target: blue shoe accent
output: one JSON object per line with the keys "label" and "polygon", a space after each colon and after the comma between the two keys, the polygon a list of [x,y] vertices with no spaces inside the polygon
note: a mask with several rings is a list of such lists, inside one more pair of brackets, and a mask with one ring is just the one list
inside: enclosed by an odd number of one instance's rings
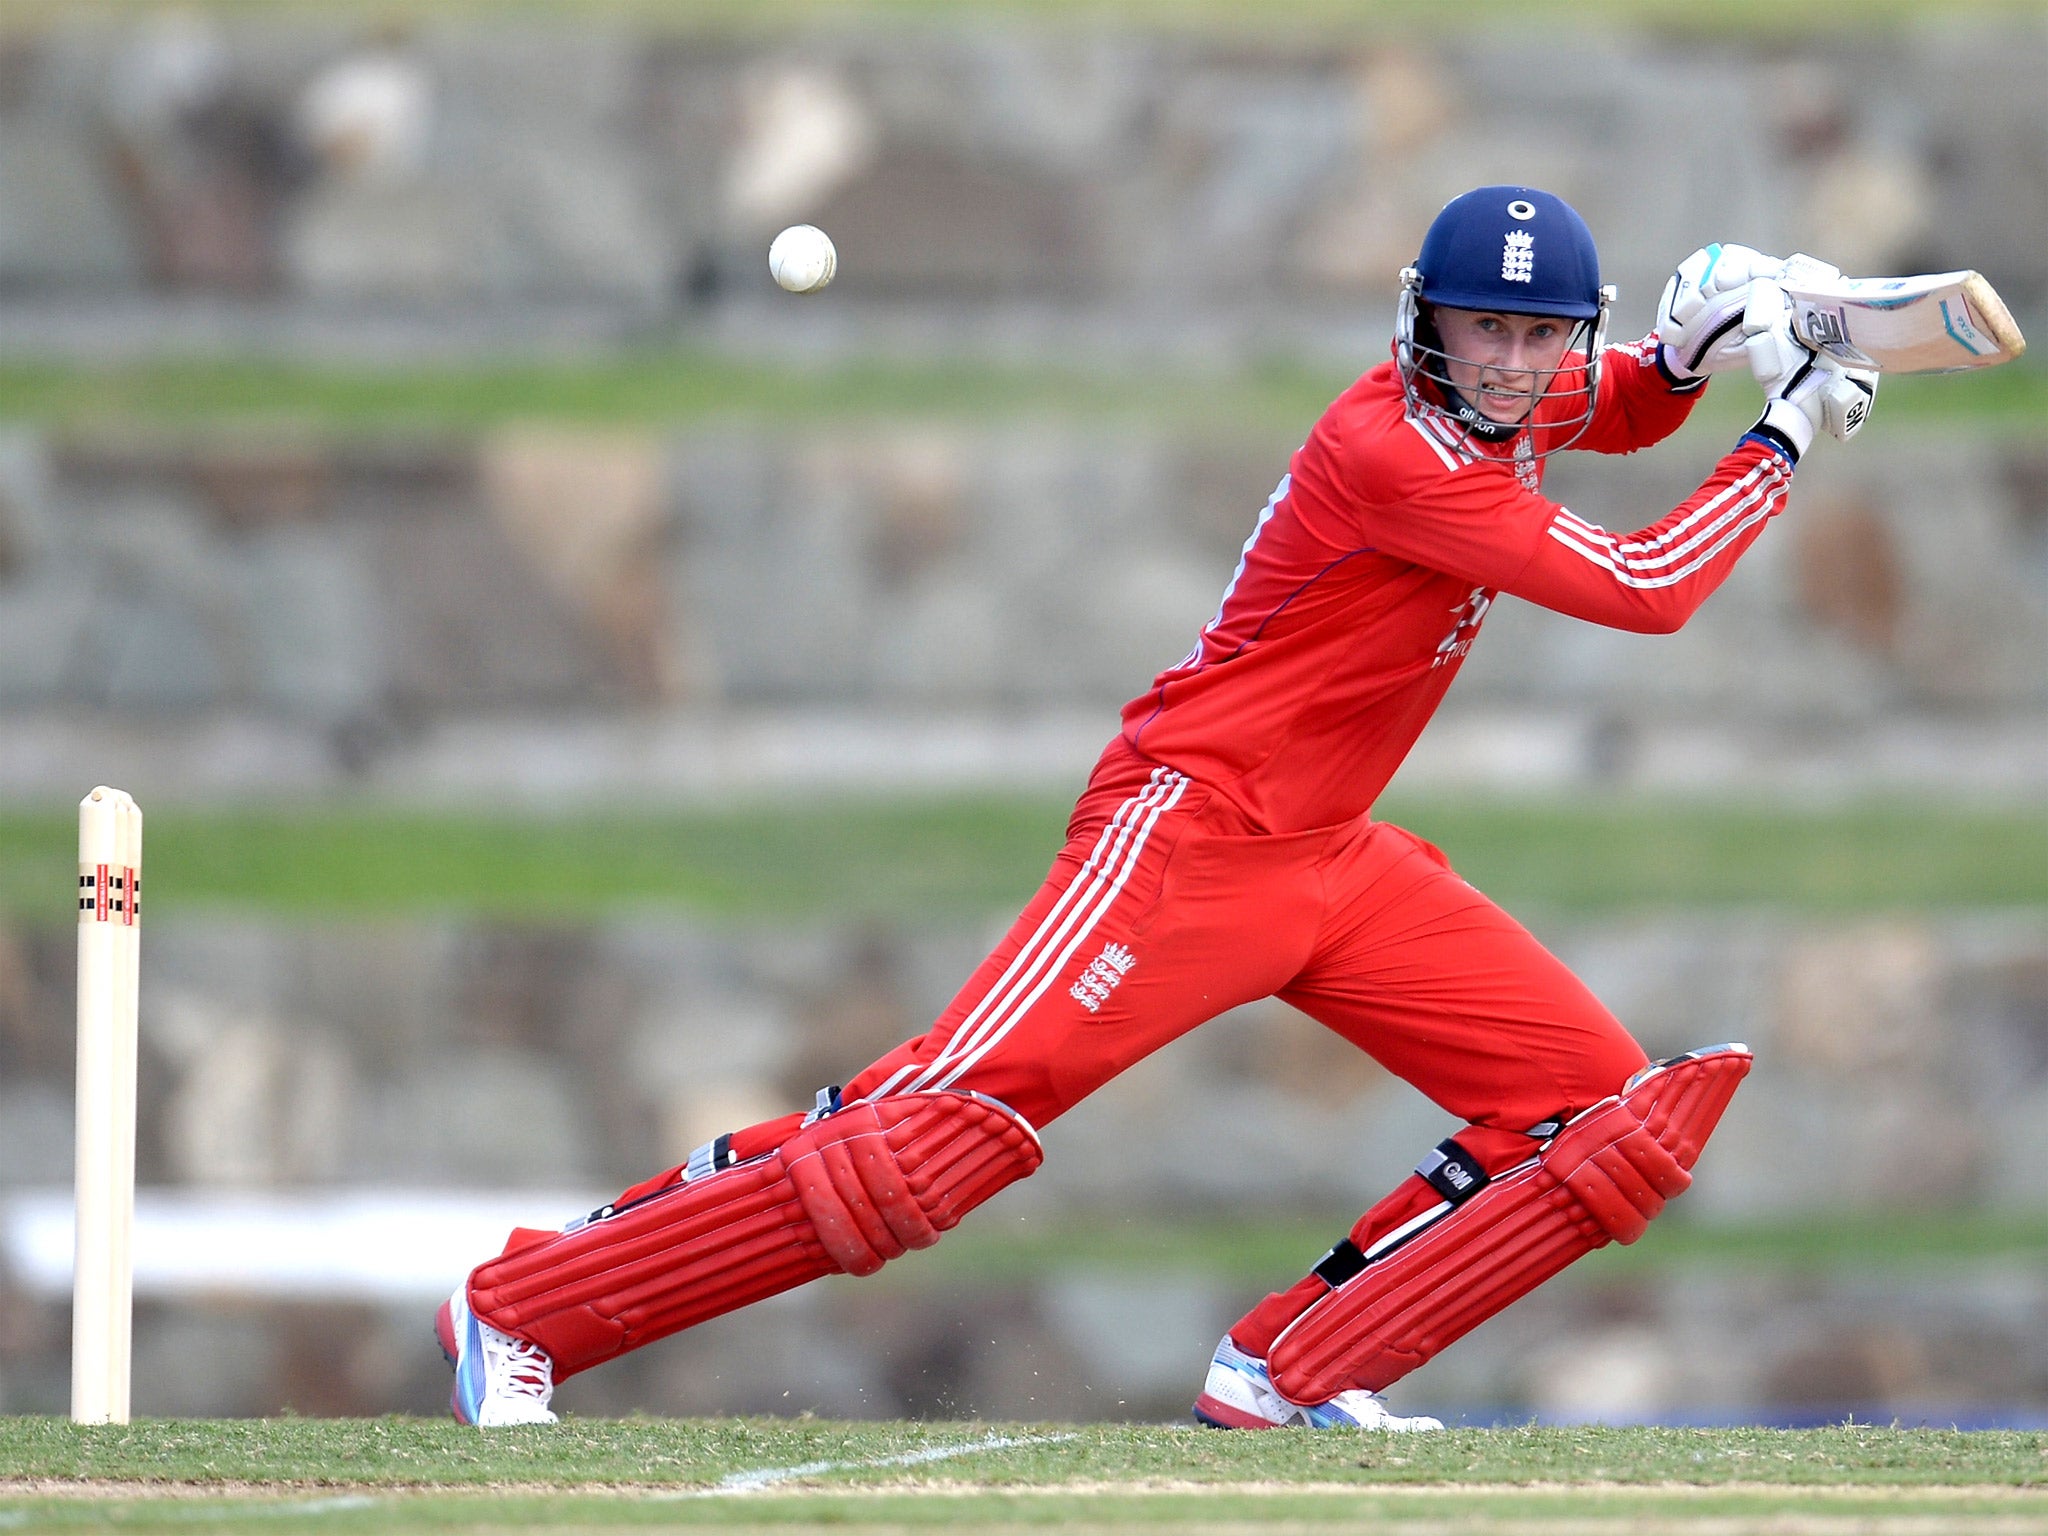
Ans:
{"label": "blue shoe accent", "polygon": [[451,1412],[459,1423],[476,1425],[485,1389],[482,1341],[477,1322],[466,1301],[466,1286],[459,1288],[440,1308],[436,1318],[436,1334],[443,1353],[454,1371],[454,1382],[450,1402]]}
{"label": "blue shoe accent", "polygon": [[455,1371],[450,1403],[452,1415],[462,1424],[479,1427],[553,1423],[557,1418],[547,1407],[552,1391],[552,1365],[545,1351],[532,1344],[502,1333],[479,1320],[468,1306],[465,1286],[459,1288],[436,1312],[435,1333],[443,1353]]}
{"label": "blue shoe accent", "polygon": [[465,1298],[458,1298],[454,1305],[461,1349],[455,1372],[454,1398],[458,1419],[467,1424],[476,1424],[485,1391],[482,1341],[477,1320],[467,1306]]}
{"label": "blue shoe accent", "polygon": [[1425,1416],[1404,1418],[1392,1413],[1377,1394],[1361,1389],[1347,1390],[1324,1404],[1304,1405],[1287,1400],[1274,1387],[1264,1361],[1241,1350],[1227,1334],[1214,1354],[1202,1391],[1192,1410],[1198,1422],[1219,1429],[1270,1429],[1274,1428],[1357,1429],[1395,1432],[1442,1429],[1441,1421]]}

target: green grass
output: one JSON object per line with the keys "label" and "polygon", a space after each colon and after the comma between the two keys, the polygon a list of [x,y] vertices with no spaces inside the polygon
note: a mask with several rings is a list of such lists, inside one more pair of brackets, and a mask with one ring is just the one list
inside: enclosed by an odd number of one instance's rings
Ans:
{"label": "green grass", "polygon": [[[2022,1212],[1934,1210],[1906,1207],[1880,1212],[1831,1211],[1772,1218],[1695,1221],[1681,1201],[1640,1244],[1606,1247],[1554,1283],[1568,1289],[1599,1286],[1648,1273],[1738,1271],[1761,1282],[1825,1273],[1880,1276],[1939,1270],[1952,1276],[1974,1266],[2035,1265],[2048,1249],[2048,1216]],[[1153,1215],[1101,1218],[1069,1213],[1038,1221],[999,1215],[962,1229],[917,1263],[886,1271],[871,1284],[916,1290],[942,1280],[951,1283],[1072,1273],[1190,1274],[1251,1288],[1308,1268],[1342,1232],[1349,1215],[1329,1211],[1319,1216],[1169,1220]]]}
{"label": "green grass", "polygon": [[1468,880],[1511,906],[1529,903],[1577,911],[1627,911],[1644,907],[1761,904],[1828,912],[1953,905],[2012,905],[2048,903],[2048,809],[1972,810],[1903,802],[1874,802],[1817,810],[1601,803],[1544,807],[1468,802],[1389,807],[1388,816],[1442,846]]}
{"label": "green grass", "polygon": [[589,361],[503,360],[382,368],[240,359],[158,361],[112,365],[20,360],[0,364],[0,416],[75,431],[263,425],[321,429],[470,430],[523,422],[658,426],[737,418],[807,424],[908,416],[995,421],[1027,415],[1118,421],[1237,422],[1298,430],[1350,381],[1345,373],[1276,362],[1244,373],[1202,375],[1001,365],[975,362],[855,360],[810,366],[749,362],[697,350],[631,352]]}
{"label": "green grass", "polygon": [[[146,912],[228,904],[301,914],[461,910],[505,915],[574,916],[652,903],[719,917],[930,913],[1019,902],[1034,888],[1058,846],[1065,808],[1046,802],[989,798],[863,805],[766,807],[621,818],[470,818],[378,811],[254,812],[151,810],[146,822]],[[0,907],[23,911],[43,904],[76,845],[68,817],[0,815]]]}
{"label": "green grass", "polygon": [[[2048,1434],[1903,1430],[1858,1426],[1806,1431],[1541,1428],[1465,1431],[1397,1441],[1347,1435],[1229,1436],[1190,1427],[998,1425],[799,1419],[569,1420],[557,1428],[482,1435],[447,1422],[391,1416],[372,1420],[146,1420],[127,1426],[83,1427],[49,1417],[0,1419],[0,1463],[15,1477],[404,1488],[456,1488],[509,1483],[531,1486],[712,1486],[737,1474],[833,1462],[806,1480],[814,1486],[944,1480],[1023,1490],[1090,1479],[1127,1483],[1146,1478],[1223,1486],[1257,1480],[1357,1485],[1514,1485],[1545,1481],[1894,1487],[1992,1486],[2048,1488]],[[857,1465],[993,1439],[1024,1442],[928,1465]]]}
{"label": "green grass", "polygon": [[[1232,1437],[1182,1427],[909,1424],[812,1420],[570,1421],[556,1430],[487,1436],[442,1422],[389,1417],[375,1420],[160,1421],[92,1430],[53,1419],[21,1418],[0,1425],[0,1446],[17,1475],[152,1481],[346,1482],[357,1486],[450,1487],[515,1481],[530,1484],[711,1485],[737,1474],[818,1464],[869,1462],[1001,1438],[1025,1443],[964,1458],[945,1473],[912,1474],[1023,1488],[1094,1478],[1122,1481],[1169,1478],[1210,1485],[1271,1478],[1355,1484],[1509,1484],[1596,1477],[1619,1483],[2036,1487],[2048,1492],[2047,1435],[2023,1432],[1898,1431],[1863,1426],[1809,1431],[1540,1428],[1470,1431],[1395,1442],[1346,1436]],[[813,1475],[815,1483],[867,1484],[904,1479],[904,1468],[840,1465]]]}
{"label": "green grass", "polygon": [[419,1420],[148,1421],[125,1427],[83,1428],[43,1417],[0,1421],[0,1466],[25,1481],[0,1494],[0,1528],[18,1530],[586,1531],[654,1527],[737,1531],[962,1529],[1176,1530],[1268,1536],[1300,1529],[1370,1530],[1404,1536],[1541,1531],[1887,1533],[2048,1531],[2048,1436],[1845,1427],[1818,1431],[1599,1429],[1461,1431],[1404,1440],[1346,1434],[1223,1435],[1197,1429],[1118,1426],[931,1425],[803,1420],[571,1421],[549,1429],[478,1432]]}
{"label": "green grass", "polygon": [[[301,916],[452,912],[549,919],[653,906],[718,918],[943,918],[1019,905],[1036,888],[1064,834],[1065,801],[988,796],[660,811],[641,821],[607,816],[490,818],[362,809],[252,810],[152,808],[147,825],[149,910],[158,915],[231,906]],[[2048,811],[1874,803],[1820,810],[1445,801],[1389,807],[1387,816],[1439,844],[1472,882],[1510,907],[1589,913],[1757,904],[1821,913],[2048,904]],[[75,822],[69,813],[0,811],[0,911],[64,921],[75,870]]]}
{"label": "green grass", "polygon": [[[528,422],[660,427],[734,418],[807,425],[898,417],[1010,422],[1021,415],[1278,435],[1291,443],[1355,374],[1280,360],[1230,374],[859,360],[809,367],[748,362],[697,350],[640,351],[579,362],[520,360],[378,368],[250,360],[170,360],[112,365],[17,360],[0,363],[0,417],[77,433],[210,430],[457,432]],[[1886,429],[1967,424],[1974,430],[2030,432],[2048,412],[2048,369],[2027,365],[1948,376],[1906,376],[1886,381],[1880,406]],[[1755,411],[1754,391],[1740,384],[1712,391],[1701,408],[1701,426],[1717,432],[1737,431]]]}
{"label": "green grass", "polygon": [[264,1531],[493,1533],[542,1530],[559,1536],[611,1530],[712,1530],[735,1536],[856,1531],[1059,1531],[1064,1536],[1127,1536],[1130,1532],[1187,1533],[1191,1536],[1292,1536],[1311,1531],[1371,1532],[1375,1536],[1532,1536],[1566,1530],[1579,1536],[2040,1536],[2048,1527],[2040,1497],[1994,1491],[1892,1490],[1844,1495],[1822,1490],[1574,1489],[1467,1491],[1282,1490],[1037,1495],[1012,1493],[760,1494],[674,1502],[627,1491],[578,1496],[484,1495],[328,1496],[172,1503],[96,1498],[83,1507],[51,1499],[24,1504],[10,1529],[37,1532],[96,1530],[210,1536]]}

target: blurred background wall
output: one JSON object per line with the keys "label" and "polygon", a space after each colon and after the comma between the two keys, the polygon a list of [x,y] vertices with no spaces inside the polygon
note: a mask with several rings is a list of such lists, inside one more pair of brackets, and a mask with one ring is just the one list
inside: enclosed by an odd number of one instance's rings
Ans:
{"label": "blurred background wall", "polygon": [[[1660,6],[1579,18],[1501,5],[1483,28],[1438,29],[1425,9],[1374,13],[948,9],[922,21],[848,5],[709,14],[593,4],[571,16],[424,1],[376,8],[32,7],[0,19],[0,808],[20,868],[93,782],[122,784],[165,826],[181,812],[646,813],[775,797],[1071,794],[1129,696],[1188,647],[1268,493],[1323,401],[1386,353],[1394,275],[1445,198],[1485,180],[1544,184],[1587,214],[1635,336],[1672,263],[1709,238],[1814,252],[1858,273],[1981,267],[2037,337],[2048,320],[2048,23],[2039,7],[1899,7],[1856,31],[1687,30]],[[592,1203],[737,1121],[796,1105],[928,1021],[1015,909],[711,918],[673,905],[516,918],[456,908],[336,917],[175,899],[177,873],[157,865],[144,994],[143,1181],[213,1222],[220,1271],[144,1284],[138,1412],[433,1411],[443,1388],[418,1275],[269,1279],[262,1232],[342,1191],[377,1199],[390,1233],[448,1191],[491,1244],[504,1197]],[[1661,1267],[1618,1261],[1535,1299],[1412,1380],[1407,1398],[1472,1414],[1661,1418],[1899,1413],[2012,1424],[2048,1416],[2048,904],[1963,881],[1944,902],[1535,904],[1528,917],[1656,1051],[1744,1037],[1762,1057],[1685,1211],[1708,1235]],[[2048,795],[2048,472],[2037,371],[1892,384],[1853,450],[1819,446],[1790,516],[1682,635],[1628,638],[1504,602],[1396,798],[1999,813],[2036,841]],[[575,1383],[568,1407],[1138,1417],[1179,1413],[1215,1334],[1253,1297],[1288,1280],[1449,1125],[1411,1092],[1275,1004],[1217,1022],[1052,1129],[1048,1168],[985,1218],[1042,1241],[797,1296]],[[62,1408],[66,1314],[49,1244],[69,1174],[70,942],[61,890],[42,908],[0,882],[0,1409]],[[1675,443],[1639,460],[1559,464],[1548,489],[1612,528],[1653,521],[1694,483],[1754,409],[1746,381],[1728,380]],[[804,301],[767,283],[767,238],[801,220],[837,238],[841,277]],[[1984,1220],[1874,1271],[1894,1214]],[[1768,1235],[1848,1220],[1839,1251],[1789,1266]],[[1117,1231],[1166,1224],[1187,1241],[1117,1251]]]}

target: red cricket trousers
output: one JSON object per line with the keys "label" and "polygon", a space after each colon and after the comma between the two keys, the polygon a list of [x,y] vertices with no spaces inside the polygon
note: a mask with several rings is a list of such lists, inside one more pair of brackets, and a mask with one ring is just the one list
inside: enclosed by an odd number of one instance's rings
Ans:
{"label": "red cricket trousers", "polygon": [[[1456,873],[1436,848],[1397,827],[1365,820],[1288,835],[1257,832],[1226,797],[1115,742],[1099,764],[1070,821],[1069,839],[1035,898],[930,1029],[859,1072],[843,1090],[844,1102],[931,1089],[971,1090],[999,1100],[1041,1128],[1129,1066],[1205,1021],[1240,1004],[1275,995],[1351,1042],[1465,1123],[1456,1140],[1491,1174],[1525,1161],[1538,1147],[1532,1130],[1570,1117],[1618,1091],[1648,1060],[1631,1036],[1558,959]],[[1263,1357],[1279,1332],[1329,1289],[1315,1273],[1268,1297],[1229,1330],[1239,1346]],[[1348,1236],[1361,1248],[1440,1202],[1435,1188],[1412,1174],[1356,1221]],[[792,1114],[732,1133],[726,1155],[743,1162],[775,1149],[806,1117]],[[678,1166],[623,1193],[622,1206],[682,1180]]]}
{"label": "red cricket trousers", "polygon": [[[929,1031],[861,1071],[844,1089],[847,1101],[920,1089],[955,1088],[991,1095],[1042,1127],[1132,1064],[1228,1008],[1274,995],[1339,1034],[1466,1123],[1458,1141],[1492,1173],[1524,1160],[1536,1149],[1529,1129],[1574,1114],[1616,1092],[1648,1059],[1629,1033],[1572,973],[1519,924],[1457,875],[1435,847],[1394,825],[1366,820],[1290,835],[1255,832],[1227,798],[1133,752],[1111,749],[1071,819],[1068,841],[1035,898]],[[1273,1336],[1326,1288],[1314,1276],[1265,1302],[1231,1331],[1241,1346],[1263,1355]],[[1351,1237],[1362,1247],[1441,1198],[1412,1175],[1357,1222]]]}
{"label": "red cricket trousers", "polygon": [[886,1055],[846,1085],[846,1100],[944,1086],[994,1096],[1041,1127],[1132,1064],[1208,1019],[1237,1005],[1275,995],[1341,1035],[1474,1128],[1460,1137],[1482,1161],[1495,1141],[1515,1161],[1529,1154],[1528,1129],[1612,1095],[1647,1060],[1638,1044],[1577,978],[1512,918],[1454,873],[1436,848],[1394,825],[1367,820],[1281,836],[1252,831],[1227,799],[1131,752],[1107,758],[1076,808],[1068,840],[1042,888],[929,1031]]}
{"label": "red cricket trousers", "polygon": [[[1041,1128],[1132,1064],[1215,1015],[1274,995],[1345,1038],[1464,1122],[1456,1140],[1491,1175],[1526,1160],[1538,1147],[1532,1129],[1566,1119],[1619,1091],[1648,1058],[1622,1025],[1552,953],[1453,870],[1438,849],[1398,827],[1366,819],[1295,834],[1259,833],[1225,796],[1114,743],[1075,809],[1064,847],[1038,894],[928,1032],[888,1053],[845,1085],[844,1101],[948,1087],[993,1096]],[[1262,1302],[1229,1331],[1240,1346],[1263,1357],[1276,1335],[1329,1288],[1314,1273]],[[1348,1235],[1361,1248],[1440,1202],[1436,1189],[1412,1174],[1358,1219]],[[741,1161],[774,1149],[804,1118],[794,1114],[734,1133],[730,1152]],[[674,1168],[621,1196],[621,1203],[672,1183],[684,1172]]]}

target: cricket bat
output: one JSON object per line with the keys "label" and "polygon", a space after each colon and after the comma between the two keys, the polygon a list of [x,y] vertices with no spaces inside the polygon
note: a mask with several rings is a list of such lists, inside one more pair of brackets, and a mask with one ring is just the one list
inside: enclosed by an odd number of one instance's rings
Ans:
{"label": "cricket bat", "polygon": [[1793,256],[1778,279],[1793,304],[1793,329],[1803,343],[1848,365],[1888,373],[1941,372],[1993,366],[2021,356],[2026,340],[1990,281],[1974,270],[1899,277],[1846,278],[1810,258]]}

